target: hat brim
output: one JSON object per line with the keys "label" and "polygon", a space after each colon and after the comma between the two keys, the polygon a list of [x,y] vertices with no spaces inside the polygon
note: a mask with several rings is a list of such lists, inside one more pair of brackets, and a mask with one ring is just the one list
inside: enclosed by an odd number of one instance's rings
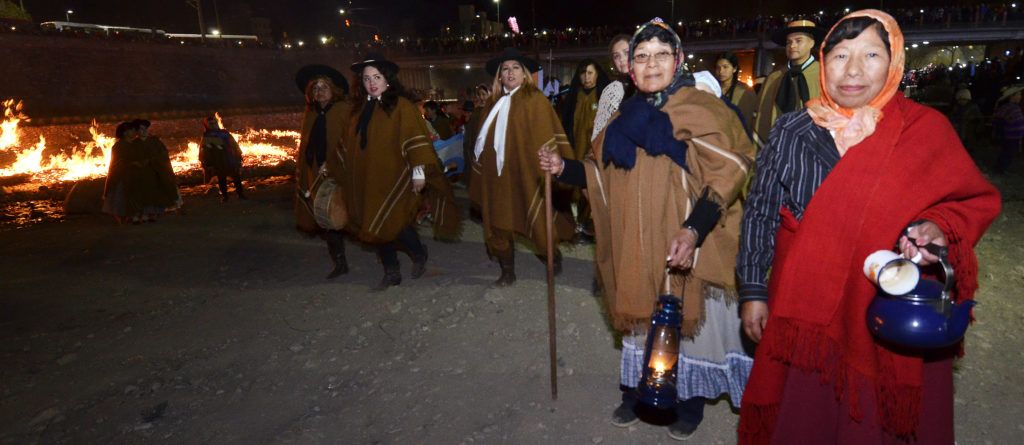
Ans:
{"label": "hat brim", "polygon": [[361,74],[364,68],[371,65],[386,69],[396,73],[399,71],[398,65],[386,59],[369,59],[361,62],[358,62],[351,65],[351,69],[356,75]]}
{"label": "hat brim", "polygon": [[1014,87],[1009,87],[1001,96],[996,102],[1001,102],[1007,99],[1015,94],[1020,92],[1024,92],[1024,86],[1018,86]]}
{"label": "hat brim", "polygon": [[540,66],[538,62],[524,56],[514,56],[503,55],[489,60],[486,64],[486,71],[492,76],[496,75],[501,65],[505,62],[510,60],[514,60],[520,63],[531,73],[535,73],[539,70]]}
{"label": "hat brim", "polygon": [[778,45],[784,47],[786,44],[786,39],[789,34],[798,33],[803,33],[811,35],[815,41],[816,45],[822,43],[825,32],[822,28],[806,26],[802,26],[800,27],[790,27],[779,29],[772,33],[771,40]]}
{"label": "hat brim", "polygon": [[297,87],[304,95],[309,82],[316,77],[326,77],[338,87],[342,89],[346,95],[350,92],[346,79],[342,73],[331,67],[324,65],[308,65],[301,68],[296,75],[295,80]]}

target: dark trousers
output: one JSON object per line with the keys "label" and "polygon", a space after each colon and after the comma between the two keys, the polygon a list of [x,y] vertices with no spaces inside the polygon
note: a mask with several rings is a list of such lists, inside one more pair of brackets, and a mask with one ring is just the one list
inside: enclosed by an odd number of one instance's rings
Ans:
{"label": "dark trousers", "polygon": [[998,173],[1005,173],[1008,169],[1013,159],[1015,153],[1020,150],[1021,144],[1021,139],[1012,139],[1002,138],[1001,150],[998,155],[994,169]]}
{"label": "dark trousers", "polygon": [[395,270],[399,268],[399,263],[397,255],[397,250],[405,248],[413,259],[419,258],[425,255],[425,249],[414,227],[411,225],[405,228],[400,232],[395,240],[389,243],[382,244],[377,247],[377,254],[385,270]]}
{"label": "dark trousers", "polygon": [[[223,196],[227,196],[228,191],[227,188],[227,174],[217,174],[219,190]],[[239,196],[243,195],[243,187],[240,173],[235,175],[231,175],[232,177],[236,192]]]}

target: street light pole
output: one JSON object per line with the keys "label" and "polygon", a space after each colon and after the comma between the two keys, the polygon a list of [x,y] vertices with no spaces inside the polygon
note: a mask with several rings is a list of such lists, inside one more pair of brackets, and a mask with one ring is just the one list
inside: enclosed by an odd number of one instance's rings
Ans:
{"label": "street light pole", "polygon": [[495,5],[496,3],[497,11],[497,22],[499,23],[499,27],[501,23],[500,6],[500,0],[494,0]]}
{"label": "street light pole", "polygon": [[202,7],[202,0],[186,0],[187,5],[188,4],[197,10],[199,29],[201,41],[205,42],[206,31],[203,18]]}
{"label": "street light pole", "polygon": [[74,12],[74,11],[69,9],[65,11],[66,17],[66,21],[69,22],[70,22],[70,14],[71,16]]}

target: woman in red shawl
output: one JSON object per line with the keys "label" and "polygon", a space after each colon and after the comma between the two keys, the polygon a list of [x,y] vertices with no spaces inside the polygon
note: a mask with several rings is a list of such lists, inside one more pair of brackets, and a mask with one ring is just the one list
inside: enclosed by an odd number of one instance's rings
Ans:
{"label": "woman in red shawl", "polygon": [[[877,343],[866,328],[865,313],[876,289],[860,272],[865,257],[872,252],[894,246],[909,258],[928,242],[948,246],[949,258],[956,272],[955,301],[971,300],[977,287],[977,262],[972,248],[1001,209],[999,194],[981,175],[948,122],[939,112],[905,99],[897,90],[904,66],[904,44],[901,31],[891,16],[876,10],[863,10],[845,16],[827,35],[821,51],[821,98],[809,102],[806,109],[781,117],[772,130],[768,145],[758,154],[756,178],[745,208],[738,267],[744,331],[759,344],[742,402],[739,431],[740,444],[916,443],[953,444],[952,361],[958,348],[922,354],[904,354]],[[921,249],[925,265],[938,259]]]}

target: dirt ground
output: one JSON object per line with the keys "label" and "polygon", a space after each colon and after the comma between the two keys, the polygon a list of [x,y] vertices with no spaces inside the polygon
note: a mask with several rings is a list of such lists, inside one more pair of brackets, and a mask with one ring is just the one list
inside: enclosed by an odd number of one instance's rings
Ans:
{"label": "dirt ground", "polygon": [[[498,276],[498,266],[486,259],[479,225],[466,221],[463,241],[453,244],[438,243],[420,228],[432,257],[425,277],[409,280],[409,260],[403,256],[403,285],[375,294],[367,291],[382,275],[372,252],[349,243],[350,274],[330,282],[324,279],[329,267],[325,243],[293,231],[290,185],[259,183],[246,200],[221,204],[211,194],[189,197],[184,215],[169,215],[156,224],[119,227],[103,215],[75,216],[0,233],[0,444],[70,443],[279,444],[476,443],[589,444],[672,443],[665,427],[642,423],[622,430],[607,421],[618,400],[619,351],[599,301],[590,294],[592,271],[590,248],[566,249],[565,273],[557,279],[559,400],[551,401],[549,390],[544,266],[524,249],[517,254],[519,282],[512,288],[491,291],[486,285]],[[993,178],[1004,194],[1004,211],[977,248],[982,266],[975,325],[968,331],[967,354],[956,369],[956,429],[959,444],[1016,444],[1024,433],[1024,353],[1021,344],[1024,310],[1017,299],[1024,284],[1023,167],[1019,164],[1011,175]],[[706,419],[690,443],[734,443],[737,416],[723,399],[707,406]]]}

